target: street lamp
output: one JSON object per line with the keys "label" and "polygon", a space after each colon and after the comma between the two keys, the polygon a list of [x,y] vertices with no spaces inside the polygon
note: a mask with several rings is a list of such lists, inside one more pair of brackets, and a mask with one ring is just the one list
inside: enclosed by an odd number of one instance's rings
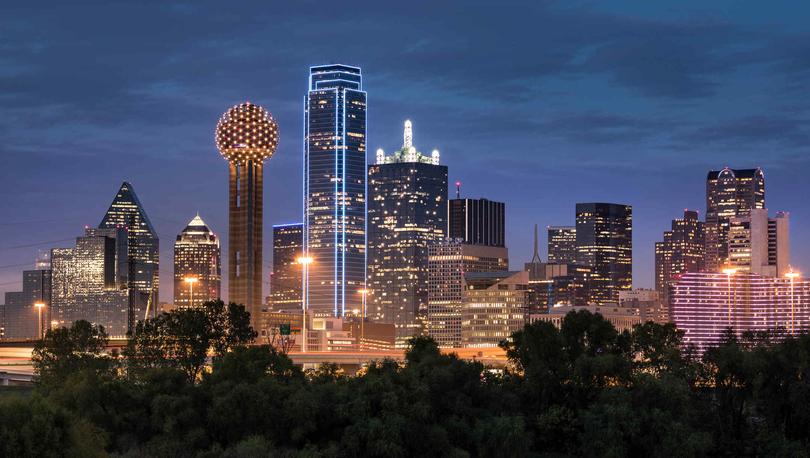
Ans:
{"label": "street lamp", "polygon": [[790,281],[791,308],[791,334],[795,334],[795,305],[794,282],[795,278],[799,277],[801,275],[797,272],[794,272],[791,266],[790,271],[785,274],[785,277],[789,279]]}
{"label": "street lamp", "polygon": [[38,338],[41,339],[43,338],[42,321],[42,311],[45,306],[46,305],[42,302],[38,302],[33,305],[37,308],[38,314]]}
{"label": "street lamp", "polygon": [[189,296],[190,294],[189,303],[189,308],[192,308],[194,306],[193,301],[193,285],[199,281],[197,277],[185,277],[184,280],[189,286]]}
{"label": "street lamp", "polygon": [[361,332],[359,346],[358,346],[362,351],[362,347],[364,339],[364,324],[366,316],[366,297],[369,291],[365,288],[358,290],[358,293],[362,295],[362,305],[361,328]]}
{"label": "street lamp", "polygon": [[732,327],[731,323],[732,319],[732,299],[731,280],[731,276],[737,273],[738,268],[728,267],[721,270],[727,276],[728,294],[728,326]]}
{"label": "street lamp", "polygon": [[306,318],[308,306],[308,266],[315,261],[311,256],[301,256],[296,259],[296,262],[302,266],[303,274],[302,308],[302,342],[301,349],[302,353],[305,353],[307,349],[307,331]]}

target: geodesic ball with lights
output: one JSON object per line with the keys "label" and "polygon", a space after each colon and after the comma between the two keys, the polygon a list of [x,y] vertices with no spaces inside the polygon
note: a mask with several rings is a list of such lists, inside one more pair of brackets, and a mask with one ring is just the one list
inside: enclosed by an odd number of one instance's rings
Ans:
{"label": "geodesic ball with lights", "polygon": [[223,114],[217,125],[215,137],[216,145],[223,157],[232,162],[244,162],[250,160],[260,162],[271,157],[276,150],[279,138],[277,124],[270,113],[262,107],[249,102],[245,102],[231,108]]}

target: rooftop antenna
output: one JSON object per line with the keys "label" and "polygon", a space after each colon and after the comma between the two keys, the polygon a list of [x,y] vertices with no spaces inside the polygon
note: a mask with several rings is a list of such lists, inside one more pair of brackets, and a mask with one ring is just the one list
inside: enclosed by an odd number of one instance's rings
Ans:
{"label": "rooftop antenna", "polygon": [[531,263],[540,263],[542,262],[539,255],[538,232],[538,226],[536,223],[534,226],[534,250],[533,257],[531,261]]}
{"label": "rooftop antenna", "polygon": [[459,199],[460,199],[461,193],[461,183],[462,182],[458,181],[454,184],[456,184],[456,198]]}

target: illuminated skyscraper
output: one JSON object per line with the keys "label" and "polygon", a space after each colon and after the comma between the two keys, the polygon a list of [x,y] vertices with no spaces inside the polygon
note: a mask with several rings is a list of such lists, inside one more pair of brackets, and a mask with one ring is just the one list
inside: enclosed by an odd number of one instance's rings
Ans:
{"label": "illuminated skyscraper", "polygon": [[427,332],[441,347],[461,347],[461,311],[464,295],[466,274],[476,272],[504,272],[508,270],[508,250],[504,247],[465,244],[458,240],[446,240],[441,243],[430,245],[428,253],[428,305]]}
{"label": "illuminated skyscraper", "polygon": [[296,224],[273,225],[273,272],[271,278],[271,304],[273,311],[296,311],[300,314],[302,303],[302,279],[303,265],[296,260],[303,255],[303,223],[294,223]]}
{"label": "illuminated skyscraper", "polygon": [[200,307],[204,302],[220,298],[221,277],[220,244],[219,239],[197,214],[176,238],[174,246],[174,305],[181,308],[194,307]]}
{"label": "illuminated skyscraper", "polygon": [[706,189],[706,204],[705,269],[710,272],[716,272],[729,262],[728,253],[728,238],[729,222],[732,217],[749,215],[751,209],[760,209],[765,208],[765,188],[764,175],[761,169],[752,169],[734,170],[727,167],[719,171],[710,171],[707,176]]}
{"label": "illuminated skyscraper", "polygon": [[[158,305],[159,269],[159,240],[157,234],[148,217],[131,184],[124,181],[98,227],[102,229],[125,228],[128,241],[128,269],[127,276],[129,283],[128,287],[133,290],[151,296],[152,311]],[[141,307],[133,303],[133,307]]]}
{"label": "illuminated skyscraper", "polygon": [[366,257],[366,94],[362,89],[362,78],[360,68],[343,65],[325,65],[310,68],[309,89],[305,103],[304,176],[304,238],[306,256],[313,260],[308,269],[306,307],[315,312],[329,312],[340,318],[346,310],[361,309],[363,296],[357,291],[365,289]]}
{"label": "illuminated skyscraper", "polygon": [[270,113],[260,106],[245,102],[230,109],[221,116],[216,129],[216,147],[229,163],[229,233],[228,256],[229,301],[244,305],[251,314],[251,323],[255,329],[259,329],[262,301],[263,167],[264,161],[272,156],[277,148],[279,137],[277,124]]}
{"label": "illuminated skyscraper", "polygon": [[810,281],[802,278],[770,277],[746,272],[728,273],[703,272],[697,273],[685,273],[672,287],[671,300],[671,320],[679,329],[684,331],[684,343],[695,345],[700,353],[720,342],[722,333],[730,326],[738,336],[745,331],[773,331],[780,328],[789,333],[800,333],[810,331]]}
{"label": "illuminated skyscraper", "polygon": [[486,199],[477,199],[457,198],[449,200],[448,213],[448,237],[452,239],[458,239],[470,244],[501,247],[505,246],[505,203],[493,201]]}
{"label": "illuminated skyscraper", "polygon": [[655,243],[655,249],[656,289],[665,301],[668,297],[669,286],[682,274],[688,272],[697,272],[703,270],[705,242],[705,228],[704,223],[698,220],[698,215],[697,211],[684,210],[684,215],[682,219],[673,220],[671,224],[671,230],[664,232],[663,241]]}
{"label": "illuminated skyscraper", "polygon": [[778,212],[775,218],[768,218],[768,209],[751,209],[747,215],[729,218],[728,241],[728,265],[740,271],[751,272],[760,275],[775,277],[783,275],[789,271],[790,257],[789,222],[789,215],[784,212]]}
{"label": "illuminated skyscraper", "polygon": [[408,337],[421,333],[423,322],[427,312],[428,288],[428,245],[440,242],[446,235],[448,167],[439,164],[439,152],[435,149],[430,156],[423,155],[412,145],[413,135],[411,122],[406,120],[402,147],[386,158],[382,149],[377,151],[376,164],[369,166],[368,241],[368,283],[367,314],[372,320],[396,325],[398,343],[403,344]]}
{"label": "illuminated skyscraper", "polygon": [[618,291],[632,289],[632,207],[627,205],[604,203],[577,203],[576,211],[577,264],[591,268],[587,288],[587,299],[589,303],[602,304],[609,302],[618,302]]}
{"label": "illuminated skyscraper", "polygon": [[461,309],[461,347],[497,347],[501,341],[509,340],[512,334],[525,326],[528,313],[531,293],[529,286],[529,272],[468,273],[465,277],[466,288]]}
{"label": "illuminated skyscraper", "polygon": [[548,264],[576,264],[576,227],[572,226],[548,226],[547,230],[548,238],[547,242],[548,254]]}
{"label": "illuminated skyscraper", "polygon": [[102,325],[110,336],[122,337],[132,330],[137,320],[143,319],[143,306],[145,305],[147,293],[128,288],[128,276],[131,264],[127,260],[128,242],[127,230],[123,228],[101,229],[86,228],[84,237],[77,237],[75,248],[54,248],[51,255],[52,275],[52,309],[51,318],[56,326],[70,326],[74,321],[83,320]]}

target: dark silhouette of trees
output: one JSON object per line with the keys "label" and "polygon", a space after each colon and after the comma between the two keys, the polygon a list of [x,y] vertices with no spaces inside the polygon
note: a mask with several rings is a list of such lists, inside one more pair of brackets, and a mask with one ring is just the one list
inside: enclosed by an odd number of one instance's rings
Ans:
{"label": "dark silhouette of trees", "polygon": [[783,332],[736,335],[727,331],[721,344],[698,358],[682,344],[682,334],[671,324],[642,323],[630,331],[618,332],[599,315],[579,311],[566,316],[560,328],[541,322],[530,324],[502,344],[510,363],[499,371],[440,352],[434,340],[424,337],[413,338],[402,362],[378,360],[355,377],[329,364],[304,372],[285,355],[266,345],[249,345],[256,335],[242,306],[208,303],[204,309],[172,312],[139,324],[134,338],[122,356],[104,354],[104,330],[81,321],[70,328],[50,331],[35,350],[35,363],[41,384],[31,395],[0,396],[0,456],[100,456],[107,452],[127,456],[227,457],[256,456],[549,456],[807,456],[810,446],[810,335],[788,336]]}

